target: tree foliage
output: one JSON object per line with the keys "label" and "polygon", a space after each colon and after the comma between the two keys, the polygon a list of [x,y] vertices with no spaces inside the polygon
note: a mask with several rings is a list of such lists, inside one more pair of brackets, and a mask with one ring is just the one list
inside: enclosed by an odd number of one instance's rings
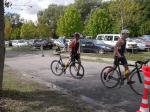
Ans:
{"label": "tree foliage", "polygon": [[34,24],[34,22],[33,24],[30,20],[30,22],[28,22],[22,25],[21,30],[21,35],[20,33],[21,38],[26,39],[30,39],[36,36],[36,28]]}
{"label": "tree foliage", "polygon": [[7,19],[5,19],[5,40],[10,40],[11,39],[12,27],[11,21],[10,21]]}
{"label": "tree foliage", "polygon": [[[140,8],[141,10],[140,4],[133,0],[114,0],[116,1],[111,1],[108,6],[109,13],[112,18],[114,25],[113,23],[114,28],[114,32],[121,32],[119,31],[123,28],[127,28],[131,30],[133,29],[130,29],[135,27],[133,26],[137,26],[139,25],[140,17]],[[134,33],[133,31],[132,33]]]}
{"label": "tree foliage", "polygon": [[[75,32],[80,32],[85,34],[86,35],[96,36],[99,33],[120,33],[121,28],[126,28],[130,30],[132,36],[137,36],[145,34],[150,34],[149,28],[150,18],[150,0],[112,0],[104,2],[101,1],[103,0],[75,0],[75,3],[67,6],[57,5],[51,4],[53,5],[49,5],[47,9],[39,11],[37,15],[38,19],[38,22],[36,28],[34,24],[30,25],[25,25],[29,23],[29,22],[26,23],[22,18],[21,20],[20,15],[13,13],[9,13],[5,14],[5,26],[6,24],[5,33],[5,37],[7,40],[11,38],[12,39],[27,38],[33,38],[37,37],[40,38],[52,36],[54,38],[55,38],[59,35],[60,36],[65,35],[69,37]],[[8,2],[5,6],[10,5]],[[84,33],[83,30],[83,26],[84,28]]]}
{"label": "tree foliage", "polygon": [[51,36],[51,31],[49,26],[44,24],[39,24],[37,28],[38,37],[41,38],[47,38]]}
{"label": "tree foliage", "polygon": [[64,35],[68,37],[71,37],[74,32],[82,32],[83,28],[83,24],[81,20],[81,16],[77,9],[73,6],[68,7],[65,11],[64,16],[60,17],[59,21],[58,19],[57,28],[57,33],[59,36],[63,36]]}
{"label": "tree foliage", "polygon": [[60,19],[58,18],[64,14],[64,12],[65,6],[61,6],[60,4],[60,6],[56,5],[52,4],[54,5],[49,5],[49,7],[43,11],[39,11],[37,15],[38,19],[38,23],[41,24],[46,24],[50,26],[50,27],[53,31],[52,32],[52,36],[55,36],[56,27],[57,25],[57,20]]}
{"label": "tree foliage", "polygon": [[85,33],[86,35],[95,36],[98,34],[103,33],[111,33],[112,29],[111,30],[112,24],[110,23],[112,23],[110,18],[107,12],[106,11],[106,10],[98,8],[98,9],[95,10],[91,15],[88,22],[87,23],[85,27]]}
{"label": "tree foliage", "polygon": [[13,28],[11,35],[11,38],[14,39],[21,39],[20,36],[20,30],[22,29],[18,28]]}
{"label": "tree foliage", "polygon": [[85,21],[89,14],[90,14],[91,10],[92,10],[96,7],[97,7],[101,4],[101,0],[75,0],[74,6],[75,6],[78,11],[79,11],[81,15],[82,21]]}

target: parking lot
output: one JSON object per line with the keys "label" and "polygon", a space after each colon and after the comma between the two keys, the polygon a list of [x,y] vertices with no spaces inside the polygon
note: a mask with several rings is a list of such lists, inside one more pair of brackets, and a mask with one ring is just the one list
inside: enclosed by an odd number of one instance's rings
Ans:
{"label": "parking lot", "polygon": [[113,65],[110,63],[98,62],[82,61],[85,69],[85,76],[83,79],[79,80],[73,79],[69,73],[68,71],[67,74],[58,77],[52,74],[50,68],[50,64],[54,59],[58,59],[58,57],[51,54],[53,52],[43,52],[45,53],[45,57],[41,57],[41,52],[31,53],[27,53],[16,55],[8,56],[9,52],[7,52],[6,55],[6,60],[5,64],[6,64],[10,66],[14,69],[19,70],[25,77],[29,77],[33,80],[35,80],[45,84],[48,85],[52,83],[68,91],[94,106],[97,110],[105,112],[109,112],[113,110],[113,112],[131,112],[136,111],[139,107],[141,97],[137,96],[126,84],[121,88],[108,89],[103,86],[100,80],[100,72],[103,67],[107,65]]}

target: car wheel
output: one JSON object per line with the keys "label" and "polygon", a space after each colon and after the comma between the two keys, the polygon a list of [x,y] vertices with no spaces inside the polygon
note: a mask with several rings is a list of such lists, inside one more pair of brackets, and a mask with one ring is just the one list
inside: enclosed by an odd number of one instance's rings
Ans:
{"label": "car wheel", "polygon": [[104,50],[103,49],[99,49],[98,52],[100,54],[104,54]]}

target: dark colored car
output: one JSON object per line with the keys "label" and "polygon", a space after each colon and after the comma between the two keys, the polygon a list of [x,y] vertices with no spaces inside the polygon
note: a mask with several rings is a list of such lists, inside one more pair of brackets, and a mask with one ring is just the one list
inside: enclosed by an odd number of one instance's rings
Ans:
{"label": "dark colored car", "polygon": [[92,52],[97,53],[104,54],[102,53],[108,52],[112,52],[113,51],[113,47],[104,43],[104,42],[100,40],[86,39],[81,39],[80,42],[80,48],[81,52],[87,52],[92,53]]}
{"label": "dark colored car", "polygon": [[46,48],[51,49],[52,49],[53,45],[54,44],[50,41],[43,39],[38,39],[40,40],[35,40],[33,44],[33,47],[37,48],[41,48],[39,47],[43,46],[43,49],[48,49]]}

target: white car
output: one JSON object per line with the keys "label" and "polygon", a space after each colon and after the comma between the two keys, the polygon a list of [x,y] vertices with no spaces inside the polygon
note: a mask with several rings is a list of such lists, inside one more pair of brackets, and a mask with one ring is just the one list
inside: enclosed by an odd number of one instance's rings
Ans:
{"label": "white car", "polygon": [[138,49],[139,50],[146,50],[147,47],[146,46],[145,42],[140,39],[134,39],[136,40],[132,40],[135,41],[137,43]]}
{"label": "white car", "polygon": [[[121,37],[121,34],[100,34],[98,35],[97,35],[96,39],[101,40],[106,44],[113,46],[115,46],[115,45],[120,37]],[[135,42],[131,41],[133,42],[129,41],[131,39],[127,39],[126,48],[127,50],[136,49],[138,48],[136,42]]]}
{"label": "white car", "polygon": [[12,46],[14,47],[18,47],[27,46],[29,44],[24,40],[12,40]]}
{"label": "white car", "polygon": [[57,39],[55,41],[54,39],[54,44],[57,45],[58,45],[62,48],[66,47],[65,46],[62,42],[61,40]]}

